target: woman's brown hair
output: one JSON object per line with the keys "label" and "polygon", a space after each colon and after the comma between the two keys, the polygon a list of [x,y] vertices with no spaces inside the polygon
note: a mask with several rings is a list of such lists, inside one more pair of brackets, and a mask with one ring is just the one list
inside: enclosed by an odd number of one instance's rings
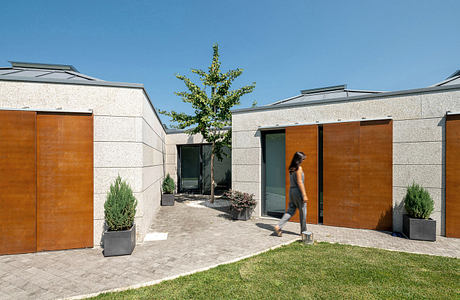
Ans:
{"label": "woman's brown hair", "polygon": [[302,152],[296,152],[293,157],[290,164],[289,168],[289,172],[291,173],[297,171],[299,167],[302,162],[306,157],[306,155]]}

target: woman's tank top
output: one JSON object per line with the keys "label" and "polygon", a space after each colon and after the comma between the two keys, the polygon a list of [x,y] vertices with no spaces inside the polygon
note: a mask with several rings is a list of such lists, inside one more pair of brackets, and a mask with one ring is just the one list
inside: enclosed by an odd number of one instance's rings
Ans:
{"label": "woman's tank top", "polygon": [[[290,188],[299,188],[297,183],[296,176],[295,172],[290,172]],[[302,171],[302,182],[304,182],[304,174]]]}

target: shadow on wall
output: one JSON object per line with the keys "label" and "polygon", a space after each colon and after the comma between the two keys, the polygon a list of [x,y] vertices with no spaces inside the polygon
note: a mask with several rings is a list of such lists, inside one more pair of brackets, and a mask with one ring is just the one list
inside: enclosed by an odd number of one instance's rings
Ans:
{"label": "shadow on wall", "polygon": [[107,226],[105,220],[102,224],[102,231],[101,233],[99,242],[99,246],[103,248],[104,246],[104,238],[103,240],[104,233],[107,229]]}
{"label": "shadow on wall", "polygon": [[228,169],[225,173],[224,179],[223,177],[218,183],[217,181],[217,189],[221,189],[223,193],[224,192],[231,188],[231,171],[229,170]]}

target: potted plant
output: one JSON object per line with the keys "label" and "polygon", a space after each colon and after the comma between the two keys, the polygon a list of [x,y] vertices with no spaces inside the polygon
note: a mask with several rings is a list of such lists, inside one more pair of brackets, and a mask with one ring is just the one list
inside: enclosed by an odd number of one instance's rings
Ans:
{"label": "potted plant", "polygon": [[163,191],[161,199],[161,205],[164,206],[173,206],[175,200],[174,195],[175,185],[174,180],[170,177],[169,173],[168,173],[162,184],[162,189]]}
{"label": "potted plant", "polygon": [[136,212],[137,201],[133,194],[131,187],[118,176],[113,184],[111,184],[104,206],[105,214],[106,229],[104,233],[104,250],[103,252],[104,256],[109,256],[128,255],[132,253],[136,243],[136,233],[134,220]]}
{"label": "potted plant", "polygon": [[430,218],[429,218],[434,208],[434,203],[429,193],[424,188],[417,184],[414,183],[407,188],[407,193],[404,199],[404,206],[407,213],[403,215],[403,233],[410,239],[432,241],[436,241],[436,221]]}
{"label": "potted plant", "polygon": [[231,190],[225,194],[230,199],[231,203],[231,214],[233,219],[238,220],[246,220],[250,219],[253,210],[257,202],[254,199],[254,194],[250,194],[233,190]]}

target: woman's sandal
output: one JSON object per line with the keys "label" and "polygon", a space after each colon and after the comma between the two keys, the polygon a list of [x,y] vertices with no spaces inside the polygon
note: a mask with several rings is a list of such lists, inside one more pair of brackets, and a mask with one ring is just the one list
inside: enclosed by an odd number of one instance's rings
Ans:
{"label": "woman's sandal", "polygon": [[282,232],[280,228],[276,226],[274,229],[274,230],[278,237],[281,237],[282,236]]}

